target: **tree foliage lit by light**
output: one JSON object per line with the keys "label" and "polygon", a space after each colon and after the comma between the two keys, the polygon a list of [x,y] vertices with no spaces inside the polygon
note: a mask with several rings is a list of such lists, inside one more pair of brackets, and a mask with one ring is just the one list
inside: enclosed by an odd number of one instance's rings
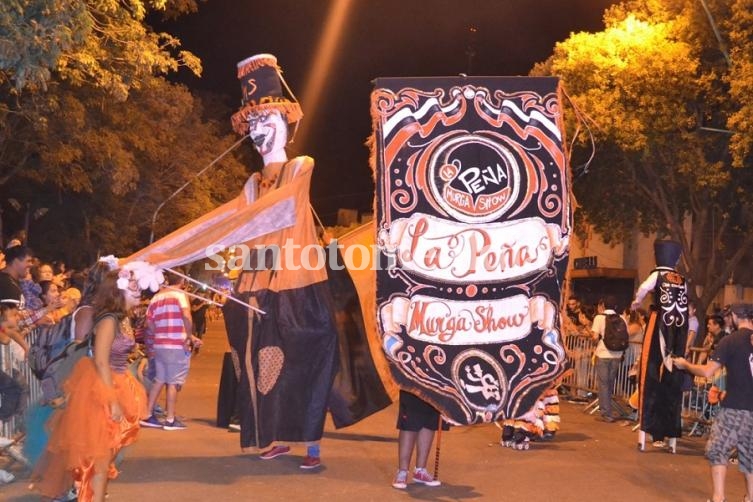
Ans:
{"label": "tree foliage lit by light", "polygon": [[190,11],[196,8],[194,0],[171,2],[167,0],[130,0],[126,2],[118,0],[4,0],[0,5],[0,83],[7,80],[19,91],[29,88],[44,88],[55,71],[62,78],[76,84],[89,82],[105,89],[118,99],[125,99],[130,89],[139,86],[145,76],[173,71],[183,64],[197,74],[201,72],[200,61],[191,53],[180,49],[179,40],[167,33],[154,32],[143,22],[149,11],[163,11],[167,8]]}
{"label": "tree foliage lit by light", "polygon": [[[711,14],[711,20],[697,0],[632,0],[611,8],[605,14],[605,29],[597,33],[576,33],[557,45],[550,59],[536,66],[532,73],[559,75],[576,106],[588,116],[596,144],[596,157],[586,173],[577,163],[587,157],[590,146],[583,135],[573,151],[576,180],[573,186],[581,209],[576,219],[594,226],[609,241],[620,241],[635,235],[635,231],[652,232],[679,240],[684,247],[683,264],[692,285],[691,294],[698,293],[699,311],[703,311],[730,277],[753,284],[750,268],[741,266],[753,253],[753,213],[751,149],[753,127],[749,120],[753,105],[753,0],[706,0]],[[568,114],[570,134],[575,130],[575,114]],[[722,44],[715,38],[714,27],[721,33]],[[729,49],[730,65],[723,52]],[[686,222],[692,222],[692,230],[688,232]]]}
{"label": "tree foliage lit by light", "polygon": [[[5,0],[0,3],[0,217],[6,234],[19,226],[14,210],[3,214],[2,201],[11,198],[52,209],[35,223],[30,233],[31,245],[45,257],[74,260],[74,265],[89,264],[101,250],[122,255],[146,245],[154,209],[176,189],[236,140],[228,125],[205,120],[205,115],[230,115],[230,109],[205,114],[205,106],[221,106],[197,99],[184,87],[168,82],[163,75],[185,65],[197,75],[201,70],[200,60],[180,48],[179,41],[170,34],[156,32],[145,22],[148,13],[160,13],[170,18],[196,9],[195,0]],[[162,235],[234,196],[246,175],[245,165],[229,155],[209,175],[198,179],[166,208],[157,231]]]}

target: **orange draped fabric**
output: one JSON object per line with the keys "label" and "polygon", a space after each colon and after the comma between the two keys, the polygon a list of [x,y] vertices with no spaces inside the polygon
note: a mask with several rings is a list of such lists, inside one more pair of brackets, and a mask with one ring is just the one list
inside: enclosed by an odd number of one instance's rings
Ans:
{"label": "orange draped fabric", "polygon": [[[273,232],[292,227],[296,222],[296,207],[300,202],[301,185],[305,185],[307,198],[308,177],[304,179],[297,179],[256,199],[255,192],[248,193],[244,190],[238,197],[174,231],[148,246],[121,260],[121,264],[141,259],[161,268],[173,267],[196,261],[207,257],[207,250],[211,248],[216,252],[224,248],[254,240]],[[296,164],[312,161],[307,157],[299,157],[290,162]],[[250,183],[257,181],[253,178]]]}
{"label": "orange draped fabric", "polygon": [[[101,379],[91,358],[84,358],[77,364],[65,385],[65,391],[69,398],[65,407],[55,412],[48,424],[51,436],[45,453],[35,468],[34,477],[36,481],[34,486],[42,495],[52,498],[58,497],[70,488],[74,482],[78,485],[78,500],[84,502],[92,499],[93,493],[90,485],[97,465],[109,465],[108,477],[113,480],[118,474],[112,462],[119,451],[135,441],[139,430],[139,420],[146,416],[146,396],[143,386],[129,373],[112,373],[113,388],[108,388]],[[123,411],[123,420],[115,423],[110,417],[110,401],[117,400]]]}

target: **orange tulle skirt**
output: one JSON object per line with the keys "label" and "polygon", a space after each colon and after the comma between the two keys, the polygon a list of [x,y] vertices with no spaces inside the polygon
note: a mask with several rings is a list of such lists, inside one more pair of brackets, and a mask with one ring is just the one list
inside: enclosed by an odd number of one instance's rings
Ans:
{"label": "orange tulle skirt", "polygon": [[[78,362],[64,386],[68,400],[64,407],[55,412],[48,423],[50,438],[45,452],[35,468],[34,475],[34,486],[42,495],[53,498],[58,497],[75,484],[78,489],[78,501],[90,501],[93,495],[91,484],[92,477],[106,466],[108,479],[117,477],[117,471],[112,463],[119,450],[135,442],[139,429],[139,420],[145,417],[147,400],[143,386],[129,373],[112,373],[113,388],[106,387],[99,376],[92,359],[85,358]],[[110,403],[114,399],[118,401],[123,411],[123,420],[119,422],[112,421],[110,413]]]}

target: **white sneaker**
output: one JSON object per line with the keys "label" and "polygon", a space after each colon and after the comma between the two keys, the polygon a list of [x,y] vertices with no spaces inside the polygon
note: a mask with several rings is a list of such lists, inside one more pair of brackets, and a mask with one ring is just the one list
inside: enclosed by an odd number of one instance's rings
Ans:
{"label": "white sneaker", "polygon": [[0,469],[0,483],[5,484],[9,483],[15,480],[15,476],[7,471]]}
{"label": "white sneaker", "polygon": [[32,465],[30,461],[23,454],[19,445],[14,445],[7,448],[5,452],[15,460],[28,466]]}
{"label": "white sneaker", "polygon": [[15,441],[9,438],[4,437],[0,437],[0,448],[4,448],[9,446],[13,444]]}
{"label": "white sneaker", "polygon": [[398,470],[396,475],[392,483],[392,486],[397,489],[403,490],[407,488],[407,484],[408,470]]}

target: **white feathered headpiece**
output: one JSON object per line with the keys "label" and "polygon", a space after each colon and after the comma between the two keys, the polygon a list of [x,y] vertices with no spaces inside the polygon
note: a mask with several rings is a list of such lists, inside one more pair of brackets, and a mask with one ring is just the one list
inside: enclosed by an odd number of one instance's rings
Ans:
{"label": "white feathered headpiece", "polygon": [[158,291],[161,284],[165,282],[164,276],[161,270],[149,263],[144,261],[133,261],[125,264],[120,268],[118,259],[112,255],[101,257],[99,261],[106,263],[111,270],[118,270],[118,276],[117,285],[120,290],[128,290],[129,282],[132,278],[137,282],[139,289],[144,290],[148,289],[154,292]]}

